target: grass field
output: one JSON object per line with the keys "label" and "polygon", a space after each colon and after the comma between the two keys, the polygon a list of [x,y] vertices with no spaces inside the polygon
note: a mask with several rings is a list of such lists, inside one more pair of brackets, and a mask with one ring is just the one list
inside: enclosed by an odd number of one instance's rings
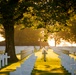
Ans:
{"label": "grass field", "polygon": [[38,57],[35,64],[34,68],[32,72],[32,75],[71,75],[61,66],[60,59],[59,60],[58,55],[53,52],[54,51],[50,49],[47,51],[48,53],[46,56],[46,62],[44,62],[44,59],[41,51],[37,52],[35,55]]}
{"label": "grass field", "polygon": [[[46,52],[48,53],[46,56],[46,62],[44,62],[44,57],[43,59],[42,51],[41,50],[35,53],[35,56],[37,56],[37,60],[36,60],[34,68],[31,75],[72,75],[70,74],[61,66],[60,59],[59,60],[58,55],[53,52],[54,51],[50,49]],[[9,64],[9,65],[5,67],[0,70],[0,75],[9,75],[9,72],[12,71],[16,70],[16,67],[20,67],[21,64],[27,59],[28,59],[29,56],[27,57],[21,61],[11,64]],[[21,58],[19,57],[21,56],[17,55],[18,58]]]}
{"label": "grass field", "polygon": [[21,64],[27,59],[28,59],[28,58],[30,55],[25,58],[22,60],[20,60],[20,55],[18,54],[17,56],[20,61],[10,64],[9,64],[1,69],[0,70],[0,75],[9,75],[9,72],[14,71],[15,71],[18,66],[19,68]]}

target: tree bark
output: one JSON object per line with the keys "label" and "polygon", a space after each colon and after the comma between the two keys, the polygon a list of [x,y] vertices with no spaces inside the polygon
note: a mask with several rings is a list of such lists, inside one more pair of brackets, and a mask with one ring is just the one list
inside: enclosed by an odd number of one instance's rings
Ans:
{"label": "tree bark", "polygon": [[11,57],[7,60],[11,63],[19,61],[18,60],[18,58],[16,56],[15,51],[14,38],[14,25],[10,24],[6,25],[3,25],[5,30],[5,36],[6,40],[5,38],[6,46],[5,52],[6,52],[9,54],[7,55]]}

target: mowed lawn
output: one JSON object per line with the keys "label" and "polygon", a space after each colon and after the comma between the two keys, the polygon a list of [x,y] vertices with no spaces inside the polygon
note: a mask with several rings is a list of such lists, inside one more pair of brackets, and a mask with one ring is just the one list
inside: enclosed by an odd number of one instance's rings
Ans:
{"label": "mowed lawn", "polygon": [[17,56],[20,61],[10,64],[6,66],[1,69],[0,70],[0,75],[9,75],[9,72],[15,71],[17,67],[22,67],[20,65],[25,62],[23,61],[26,61],[26,58],[27,60],[30,55],[26,57],[22,60],[20,60],[20,54],[17,55]]}
{"label": "mowed lawn", "polygon": [[32,72],[32,75],[72,75],[70,74],[61,66],[60,59],[59,59],[57,54],[54,53],[52,49],[48,49],[46,56],[46,62],[44,62],[44,58],[41,50],[40,51],[35,53],[36,57],[37,55],[37,60],[36,60],[34,68]]}

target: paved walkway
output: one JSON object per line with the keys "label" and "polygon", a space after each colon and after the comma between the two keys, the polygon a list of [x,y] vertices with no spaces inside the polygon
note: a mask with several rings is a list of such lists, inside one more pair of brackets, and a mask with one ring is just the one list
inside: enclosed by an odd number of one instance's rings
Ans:
{"label": "paved walkway", "polygon": [[58,55],[54,53],[52,49],[50,49],[46,52],[48,53],[46,56],[46,62],[44,62],[43,55],[42,56],[42,51],[40,51],[36,53],[35,52],[35,56],[37,56],[37,61],[36,59],[35,65],[33,70],[32,75],[71,75],[61,66],[60,59],[59,60]]}

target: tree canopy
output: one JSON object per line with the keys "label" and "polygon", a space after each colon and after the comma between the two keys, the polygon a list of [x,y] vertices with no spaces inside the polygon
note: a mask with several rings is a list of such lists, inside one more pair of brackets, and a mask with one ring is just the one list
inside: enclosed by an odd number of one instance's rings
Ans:
{"label": "tree canopy", "polygon": [[[8,22],[13,20],[17,22],[19,19],[23,18],[23,13],[28,12],[26,13],[30,12],[32,15],[32,16],[36,15],[38,18],[38,16],[42,18],[41,22],[42,21],[46,22],[50,22],[50,19],[54,19],[51,21],[55,20],[63,23],[66,22],[67,18],[68,19],[75,14],[76,14],[76,9],[75,11],[76,6],[75,8],[76,2],[75,0],[0,0],[0,23],[4,24],[3,23],[4,21],[2,20],[7,19],[7,23]],[[30,11],[29,8],[30,7],[34,8]]]}
{"label": "tree canopy", "polygon": [[[68,26],[69,25],[65,22],[69,19],[76,14],[76,1],[74,0],[0,0],[0,24],[2,24],[5,30],[6,46],[6,51],[10,57],[9,61],[14,62],[12,61],[17,61],[16,55],[15,54],[14,39],[14,25],[17,24],[23,23],[25,26],[26,27],[31,27],[33,26],[35,28],[46,28],[48,24],[49,25],[51,25],[49,26],[56,24],[57,21],[61,27],[62,23],[64,26]],[[30,16],[25,16],[25,14],[28,15]]]}

